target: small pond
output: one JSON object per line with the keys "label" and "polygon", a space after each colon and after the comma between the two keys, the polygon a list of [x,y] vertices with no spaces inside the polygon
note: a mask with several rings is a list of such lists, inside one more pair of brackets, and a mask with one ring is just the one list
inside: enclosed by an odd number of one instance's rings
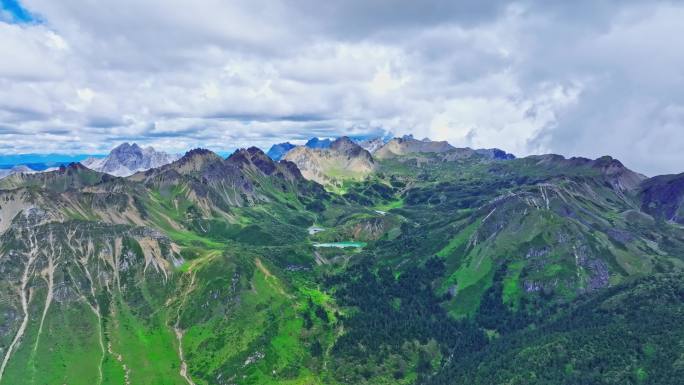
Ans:
{"label": "small pond", "polygon": [[313,246],[317,248],[361,248],[366,246],[366,243],[362,242],[333,242],[329,243],[314,243]]}

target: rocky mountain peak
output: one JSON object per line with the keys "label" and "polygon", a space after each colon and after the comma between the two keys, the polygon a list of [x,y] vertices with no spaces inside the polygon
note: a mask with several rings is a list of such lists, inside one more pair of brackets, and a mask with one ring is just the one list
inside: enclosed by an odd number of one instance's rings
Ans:
{"label": "rocky mountain peak", "polygon": [[603,175],[607,177],[611,184],[616,188],[620,190],[634,190],[647,178],[643,175],[633,171],[624,166],[622,162],[609,156],[604,156],[599,158],[598,158],[592,162],[592,167],[600,170]]}
{"label": "rocky mountain peak", "polygon": [[360,148],[360,147],[357,143],[353,142],[350,138],[346,136],[342,136],[333,141],[330,146],[330,149],[338,151],[345,151],[356,148]]}
{"label": "rocky mountain peak", "polygon": [[374,138],[370,138],[365,140],[357,141],[357,144],[372,154],[376,151],[383,146],[384,146],[385,142],[382,138],[378,137]]}
{"label": "rocky mountain peak", "polygon": [[60,173],[69,172],[75,172],[85,170],[87,170],[87,167],[86,167],[80,163],[76,162],[73,162],[66,165],[61,165],[58,170]]}
{"label": "rocky mountain peak", "polygon": [[198,157],[203,157],[207,156],[216,155],[215,153],[210,150],[202,148],[196,148],[190,150],[186,152],[180,160],[184,160],[183,159],[187,160]]}
{"label": "rocky mountain peak", "polygon": [[265,174],[270,176],[276,169],[276,163],[260,149],[256,147],[249,147],[251,148],[237,150],[227,158],[227,162],[231,163],[240,168],[248,167],[253,165],[255,167]]}
{"label": "rocky mountain peak", "polygon": [[254,156],[259,157],[264,157],[268,156],[259,148],[254,146],[252,146],[246,149],[247,153],[254,157]]}
{"label": "rocky mountain peak", "polygon": [[418,140],[411,135],[405,135],[402,137],[393,139],[377,150],[374,155],[380,159],[388,158],[415,153],[442,153],[456,149],[446,141]]}
{"label": "rocky mountain peak", "polygon": [[364,158],[367,162],[372,163],[374,162],[372,157],[370,153],[359,145],[346,136],[344,136],[337,139],[331,143],[330,150],[345,155],[350,158],[361,157],[359,158]]}
{"label": "rocky mountain peak", "polygon": [[116,154],[137,153],[141,153],[142,149],[139,145],[135,143],[131,144],[127,142],[125,142],[111,150],[111,154]]}
{"label": "rocky mountain peak", "polygon": [[30,174],[38,172],[25,165],[16,165],[8,169],[0,169],[0,179],[1,179],[5,177],[16,174]]}
{"label": "rocky mountain peak", "polygon": [[222,162],[222,158],[211,150],[200,148],[196,148],[186,152],[182,157],[168,166],[169,167],[174,169],[182,174],[200,171],[208,164],[219,162]]}
{"label": "rocky mountain peak", "polygon": [[474,151],[479,154],[487,157],[491,159],[500,160],[508,160],[515,159],[514,155],[497,148],[492,148],[488,149],[478,149]]}
{"label": "rocky mountain peak", "polygon": [[331,142],[329,148],[310,148],[306,146],[299,146],[288,152],[283,159],[296,164],[304,178],[315,181],[323,185],[332,184],[341,179],[360,179],[374,170],[375,166],[373,158],[370,153],[346,136],[343,136]]}
{"label": "rocky mountain peak", "polygon": [[156,151],[153,147],[142,148],[135,143],[132,144],[125,142],[113,149],[107,157],[103,158],[89,158],[82,162],[86,167],[94,170],[117,176],[128,176],[140,171],[144,171],[153,168],[159,167],[177,160],[179,156]]}
{"label": "rocky mountain peak", "polygon": [[619,160],[607,155],[598,158],[592,162],[592,167],[603,170],[604,173],[609,174],[613,174],[624,170],[627,168]]}
{"label": "rocky mountain peak", "polygon": [[14,173],[29,173],[34,172],[36,171],[32,169],[25,165],[15,165],[17,166],[13,166],[10,170]]}

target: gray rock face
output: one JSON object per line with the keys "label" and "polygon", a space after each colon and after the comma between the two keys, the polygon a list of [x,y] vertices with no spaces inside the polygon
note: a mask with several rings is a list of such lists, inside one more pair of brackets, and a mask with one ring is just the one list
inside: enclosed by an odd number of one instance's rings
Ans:
{"label": "gray rock face", "polygon": [[104,158],[89,158],[81,163],[87,167],[96,171],[103,172],[111,175],[123,177],[131,175],[137,172],[159,167],[170,163],[180,158],[178,156],[156,151],[153,147],[142,148],[136,144],[123,143],[112,150],[108,156]]}
{"label": "gray rock face", "polygon": [[641,209],[645,212],[654,217],[662,220],[675,222],[680,224],[684,224],[684,173],[676,175],[669,175],[657,176],[646,180],[641,184],[639,194],[641,201]]}
{"label": "gray rock face", "polygon": [[482,155],[491,159],[500,160],[508,160],[515,159],[514,155],[497,148],[492,148],[490,149],[479,149],[475,150],[478,154]]}
{"label": "gray rock face", "polygon": [[401,138],[394,138],[377,150],[373,155],[379,159],[385,159],[415,153],[443,153],[456,149],[445,141],[418,140],[414,139],[412,135],[407,135]]}
{"label": "gray rock face", "polygon": [[304,146],[298,146],[291,150],[285,155],[284,159],[293,163],[299,168],[303,177],[323,185],[330,184],[343,179],[360,179],[374,170],[375,166],[374,160],[370,153],[347,137],[341,137],[332,142],[329,148],[322,149],[318,148],[314,149]]}
{"label": "gray rock face", "polygon": [[372,154],[383,146],[385,145],[385,143],[382,138],[376,137],[378,138],[372,138],[360,141],[357,142],[357,144],[367,151]]}

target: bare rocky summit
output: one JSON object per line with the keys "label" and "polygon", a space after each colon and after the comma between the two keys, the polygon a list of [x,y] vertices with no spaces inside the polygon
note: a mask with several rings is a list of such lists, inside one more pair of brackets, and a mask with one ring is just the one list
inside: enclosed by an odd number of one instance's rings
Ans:
{"label": "bare rocky summit", "polygon": [[291,150],[285,155],[284,160],[290,161],[297,165],[304,177],[324,185],[332,184],[341,179],[360,179],[372,172],[375,168],[375,163],[370,153],[347,137],[341,137],[331,143],[330,148],[310,148],[306,146],[299,146]]}
{"label": "bare rocky summit", "polygon": [[406,155],[414,153],[441,153],[450,151],[456,149],[445,141],[432,141],[428,139],[418,140],[409,135],[401,138],[394,138],[375,152],[374,156],[379,159],[388,159],[393,157]]}
{"label": "bare rocky summit", "polygon": [[88,158],[82,162],[83,165],[93,170],[121,177],[129,176],[137,172],[159,167],[177,160],[179,156],[156,151],[153,147],[142,148],[136,144],[123,143],[112,150],[108,156],[104,158]]}

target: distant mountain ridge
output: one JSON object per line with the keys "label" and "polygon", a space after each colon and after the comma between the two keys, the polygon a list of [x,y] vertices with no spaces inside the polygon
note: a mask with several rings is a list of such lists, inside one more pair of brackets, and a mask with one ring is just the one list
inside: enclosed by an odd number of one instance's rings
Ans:
{"label": "distant mountain ridge", "polygon": [[14,174],[0,180],[0,189],[12,189],[24,187],[32,187],[44,189],[50,191],[63,192],[69,190],[88,187],[109,179],[114,177],[107,174],[92,170],[79,163],[71,163],[68,165],[62,166],[54,170],[43,172],[19,173]]}
{"label": "distant mountain ridge", "polygon": [[142,148],[136,144],[123,143],[113,149],[107,157],[103,158],[89,158],[80,163],[91,169],[119,177],[129,176],[137,172],[159,167],[177,160],[179,156],[156,151],[153,147]]}
{"label": "distant mountain ridge", "polygon": [[[289,151],[298,146],[289,142],[282,142],[284,143],[273,144],[266,154],[273,160],[278,161],[282,159]],[[314,149],[321,149],[330,148],[333,141],[329,138],[312,137],[302,146]]]}
{"label": "distant mountain ridge", "polygon": [[276,161],[281,160],[285,154],[296,146],[288,141],[283,143],[275,144],[268,150],[267,155],[272,159]]}
{"label": "distant mountain ridge", "polygon": [[[162,166],[180,158],[179,154],[168,154],[150,147],[144,148],[136,144],[123,143],[116,147],[106,156],[47,154],[0,155],[0,174],[1,178],[20,171],[16,166],[26,166],[22,171],[27,173],[34,171],[51,171],[73,162],[79,162],[89,168],[116,176],[128,176],[140,171]],[[373,155],[382,148],[387,147],[378,154],[379,158],[392,155],[393,151],[390,147],[395,146],[397,141],[402,144],[396,151],[399,155],[413,152],[418,153],[443,152],[455,148],[446,142],[433,141],[427,138],[418,141],[411,135],[406,135],[389,141],[389,137],[372,137],[361,139],[350,139]],[[266,155],[276,161],[281,160],[286,153],[298,146],[290,142],[272,144]],[[475,149],[478,154],[494,159],[506,160],[515,159],[514,155],[499,149]],[[314,149],[323,149],[330,148],[335,139],[327,138],[312,137],[303,146]],[[64,159],[69,161],[58,161]]]}
{"label": "distant mountain ridge", "polygon": [[371,138],[363,140],[357,141],[356,142],[360,146],[372,154],[373,154],[379,149],[384,146],[386,142],[381,138],[379,137],[374,137],[376,138]]}
{"label": "distant mountain ridge", "polygon": [[43,165],[36,165],[34,164],[30,166],[23,164],[19,164],[9,168],[0,168],[0,179],[1,179],[17,174],[31,174],[54,171],[58,169],[58,167],[40,167]]}
{"label": "distant mountain ridge", "polygon": [[317,137],[313,137],[306,142],[304,146],[309,148],[318,149],[329,148],[332,144],[333,140],[326,138],[322,139]]}
{"label": "distant mountain ridge", "polygon": [[420,140],[414,139],[412,135],[408,135],[401,138],[395,138],[391,140],[375,152],[375,158],[384,159],[415,153],[442,153],[456,149],[446,141],[432,141],[428,139]]}
{"label": "distant mountain ridge", "polygon": [[23,173],[31,173],[38,172],[34,170],[25,165],[16,165],[11,168],[5,169],[0,169],[0,179],[14,174]]}
{"label": "distant mountain ridge", "polygon": [[[508,160],[515,159],[514,155],[499,149],[459,149],[444,141],[433,141],[428,138],[417,140],[411,135],[406,135],[388,140],[378,137],[374,137],[363,139],[353,139],[344,136],[334,140],[313,137],[300,147],[288,142],[273,145],[267,154],[274,160],[287,159],[292,161],[301,169],[304,176],[321,184],[330,184],[337,180],[348,178],[357,178],[368,173],[374,168],[373,164],[375,159],[379,160],[405,156],[412,154],[449,154],[442,157],[446,160],[474,156],[481,156],[487,159],[498,160]],[[352,143],[366,151],[368,155],[355,150],[350,153],[341,152],[339,147],[343,146],[347,150],[352,150]],[[321,150],[333,150],[321,152]]]}

